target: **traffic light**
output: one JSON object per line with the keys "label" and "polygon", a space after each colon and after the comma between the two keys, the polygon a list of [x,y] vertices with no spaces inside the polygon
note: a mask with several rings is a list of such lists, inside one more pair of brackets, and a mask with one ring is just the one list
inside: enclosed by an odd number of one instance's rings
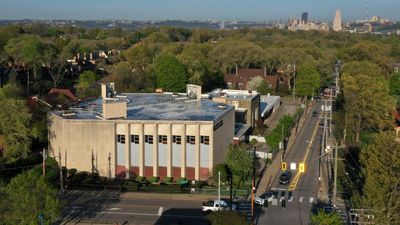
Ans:
{"label": "traffic light", "polygon": [[286,171],[287,167],[287,163],[286,162],[282,162],[281,169],[284,171]]}
{"label": "traffic light", "polygon": [[299,166],[299,171],[300,173],[304,173],[305,169],[305,164],[304,163],[300,163]]}

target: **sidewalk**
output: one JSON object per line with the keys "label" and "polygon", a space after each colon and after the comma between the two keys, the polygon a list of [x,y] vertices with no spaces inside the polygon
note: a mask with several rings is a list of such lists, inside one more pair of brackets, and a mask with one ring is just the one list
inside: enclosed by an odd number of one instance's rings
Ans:
{"label": "sidewalk", "polygon": [[[256,196],[262,195],[261,194],[266,191],[270,189],[273,182],[279,172],[281,168],[281,158],[285,156],[283,154],[287,155],[291,150],[297,138],[297,134],[301,129],[304,123],[306,116],[310,113],[313,103],[314,102],[310,102],[307,108],[307,112],[300,118],[298,127],[296,133],[296,128],[292,129],[292,132],[288,142],[287,150],[285,151],[279,151],[275,156],[273,159],[272,164],[268,165],[261,179],[257,189],[256,192]],[[285,115],[284,113],[282,116]]]}

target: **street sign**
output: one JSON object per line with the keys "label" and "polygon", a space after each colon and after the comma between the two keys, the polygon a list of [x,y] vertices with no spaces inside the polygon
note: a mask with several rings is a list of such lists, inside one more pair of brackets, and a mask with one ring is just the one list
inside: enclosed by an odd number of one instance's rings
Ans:
{"label": "street sign", "polygon": [[305,164],[304,163],[300,163],[299,166],[299,171],[300,173],[304,173],[305,171]]}
{"label": "street sign", "polygon": [[286,171],[287,167],[287,163],[286,162],[282,162],[281,169],[284,171]]}

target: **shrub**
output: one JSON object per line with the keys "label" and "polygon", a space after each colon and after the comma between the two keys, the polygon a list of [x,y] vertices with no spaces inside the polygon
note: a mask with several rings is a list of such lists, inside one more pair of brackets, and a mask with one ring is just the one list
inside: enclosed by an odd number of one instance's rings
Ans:
{"label": "shrub", "polygon": [[136,181],[141,183],[146,180],[145,177],[141,176],[137,176],[135,179]]}
{"label": "shrub", "polygon": [[188,184],[188,180],[184,177],[182,177],[177,180],[177,184]]}
{"label": "shrub", "polygon": [[164,177],[164,182],[168,184],[171,183],[172,183],[173,177],[166,177],[165,179]]}
{"label": "shrub", "polygon": [[153,176],[152,178],[151,176],[150,182],[153,183],[157,183],[159,181],[159,177],[155,176]]}

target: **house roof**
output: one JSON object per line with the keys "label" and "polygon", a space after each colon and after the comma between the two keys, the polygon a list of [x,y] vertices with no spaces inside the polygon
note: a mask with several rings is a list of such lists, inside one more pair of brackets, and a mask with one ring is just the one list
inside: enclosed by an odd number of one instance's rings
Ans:
{"label": "house roof", "polygon": [[275,90],[277,89],[279,78],[277,75],[269,75],[266,73],[266,69],[252,69],[246,68],[248,69],[237,69],[237,73],[231,74],[225,74],[224,78],[225,82],[230,82],[232,83],[239,88],[245,88],[248,81],[257,76],[259,76],[263,78],[268,83],[272,85],[272,89]]}
{"label": "house roof", "polygon": [[68,89],[58,88],[52,88],[49,92],[48,94],[51,95],[56,95],[61,94],[69,98],[69,99],[73,101],[77,101],[78,100],[74,94]]}

